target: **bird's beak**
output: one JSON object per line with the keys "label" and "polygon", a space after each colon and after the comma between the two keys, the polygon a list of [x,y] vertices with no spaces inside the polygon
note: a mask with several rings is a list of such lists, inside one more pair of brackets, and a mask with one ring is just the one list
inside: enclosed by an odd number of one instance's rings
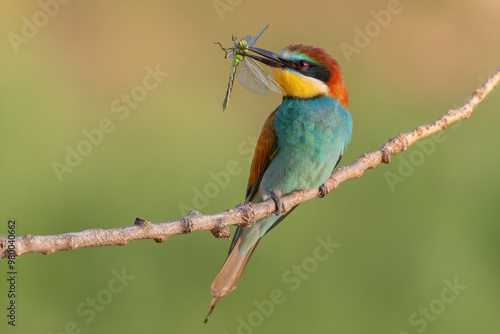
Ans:
{"label": "bird's beak", "polygon": [[257,54],[258,55],[255,55],[251,53],[246,53],[243,55],[254,59],[262,63],[271,67],[280,68],[284,68],[289,66],[279,58],[278,55],[272,52],[263,49],[252,47],[248,47],[248,50]]}

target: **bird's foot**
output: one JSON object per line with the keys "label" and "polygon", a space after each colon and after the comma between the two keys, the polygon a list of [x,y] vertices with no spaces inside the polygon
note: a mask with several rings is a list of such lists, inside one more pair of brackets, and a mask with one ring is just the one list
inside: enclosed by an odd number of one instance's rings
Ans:
{"label": "bird's foot", "polygon": [[282,213],[285,213],[286,210],[285,205],[280,196],[276,194],[275,190],[271,191],[271,197],[275,203],[276,207],[274,214],[277,216]]}
{"label": "bird's foot", "polygon": [[322,198],[329,193],[329,190],[327,185],[326,182],[322,184],[319,188],[319,192],[318,197],[321,198]]}
{"label": "bird's foot", "polygon": [[252,202],[245,201],[245,202],[237,204],[235,208],[239,208],[240,207],[248,204]]}

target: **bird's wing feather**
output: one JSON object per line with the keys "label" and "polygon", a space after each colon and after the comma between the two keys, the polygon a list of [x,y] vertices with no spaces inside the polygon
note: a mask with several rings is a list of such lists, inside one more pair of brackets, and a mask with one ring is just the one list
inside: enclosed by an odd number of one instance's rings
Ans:
{"label": "bird's wing feather", "polygon": [[279,107],[269,115],[264,124],[261,131],[256,147],[250,171],[250,174],[247,187],[246,201],[252,201],[256,196],[262,177],[274,156],[275,156],[279,148],[277,141],[277,136],[274,127],[274,121],[276,113]]}
{"label": "bird's wing feather", "polygon": [[[274,124],[275,115],[279,107],[278,107],[267,118],[262,128],[256,147],[251,167],[246,196],[246,202],[251,201],[255,198],[263,175],[272,159],[276,154],[279,148],[277,142],[277,137],[275,132],[273,122]],[[242,231],[242,227],[238,227],[233,237],[233,240],[228,253],[230,254],[237,242]]]}

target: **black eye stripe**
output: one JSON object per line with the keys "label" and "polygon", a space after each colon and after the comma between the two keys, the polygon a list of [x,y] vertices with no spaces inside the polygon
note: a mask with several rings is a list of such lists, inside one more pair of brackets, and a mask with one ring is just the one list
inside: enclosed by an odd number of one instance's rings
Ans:
{"label": "black eye stripe", "polygon": [[299,67],[299,61],[295,61],[287,60],[282,59],[283,62],[287,64],[288,67],[294,70],[307,76],[315,78],[322,81],[326,83],[330,80],[330,72],[327,66],[313,63],[306,61],[307,66],[303,67]]}
{"label": "black eye stripe", "polygon": [[314,66],[316,67],[310,69],[308,75],[324,82],[324,83],[328,83],[329,80],[331,75],[329,70],[327,66]]}

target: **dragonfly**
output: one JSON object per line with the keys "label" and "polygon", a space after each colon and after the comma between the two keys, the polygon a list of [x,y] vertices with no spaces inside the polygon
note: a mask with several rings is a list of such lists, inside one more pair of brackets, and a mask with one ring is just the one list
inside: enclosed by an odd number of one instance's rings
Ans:
{"label": "dragonfly", "polygon": [[268,72],[264,70],[260,64],[255,60],[249,57],[245,57],[245,54],[249,52],[248,48],[253,46],[263,33],[269,26],[268,25],[263,29],[252,39],[251,35],[246,36],[240,40],[233,36],[232,40],[234,44],[234,47],[224,48],[220,43],[216,43],[226,52],[225,58],[229,53],[229,58],[233,59],[231,66],[229,80],[226,95],[223,104],[223,112],[227,109],[233,86],[235,76],[242,85],[249,90],[259,95],[267,96],[269,89],[278,93],[283,93],[283,89]]}

